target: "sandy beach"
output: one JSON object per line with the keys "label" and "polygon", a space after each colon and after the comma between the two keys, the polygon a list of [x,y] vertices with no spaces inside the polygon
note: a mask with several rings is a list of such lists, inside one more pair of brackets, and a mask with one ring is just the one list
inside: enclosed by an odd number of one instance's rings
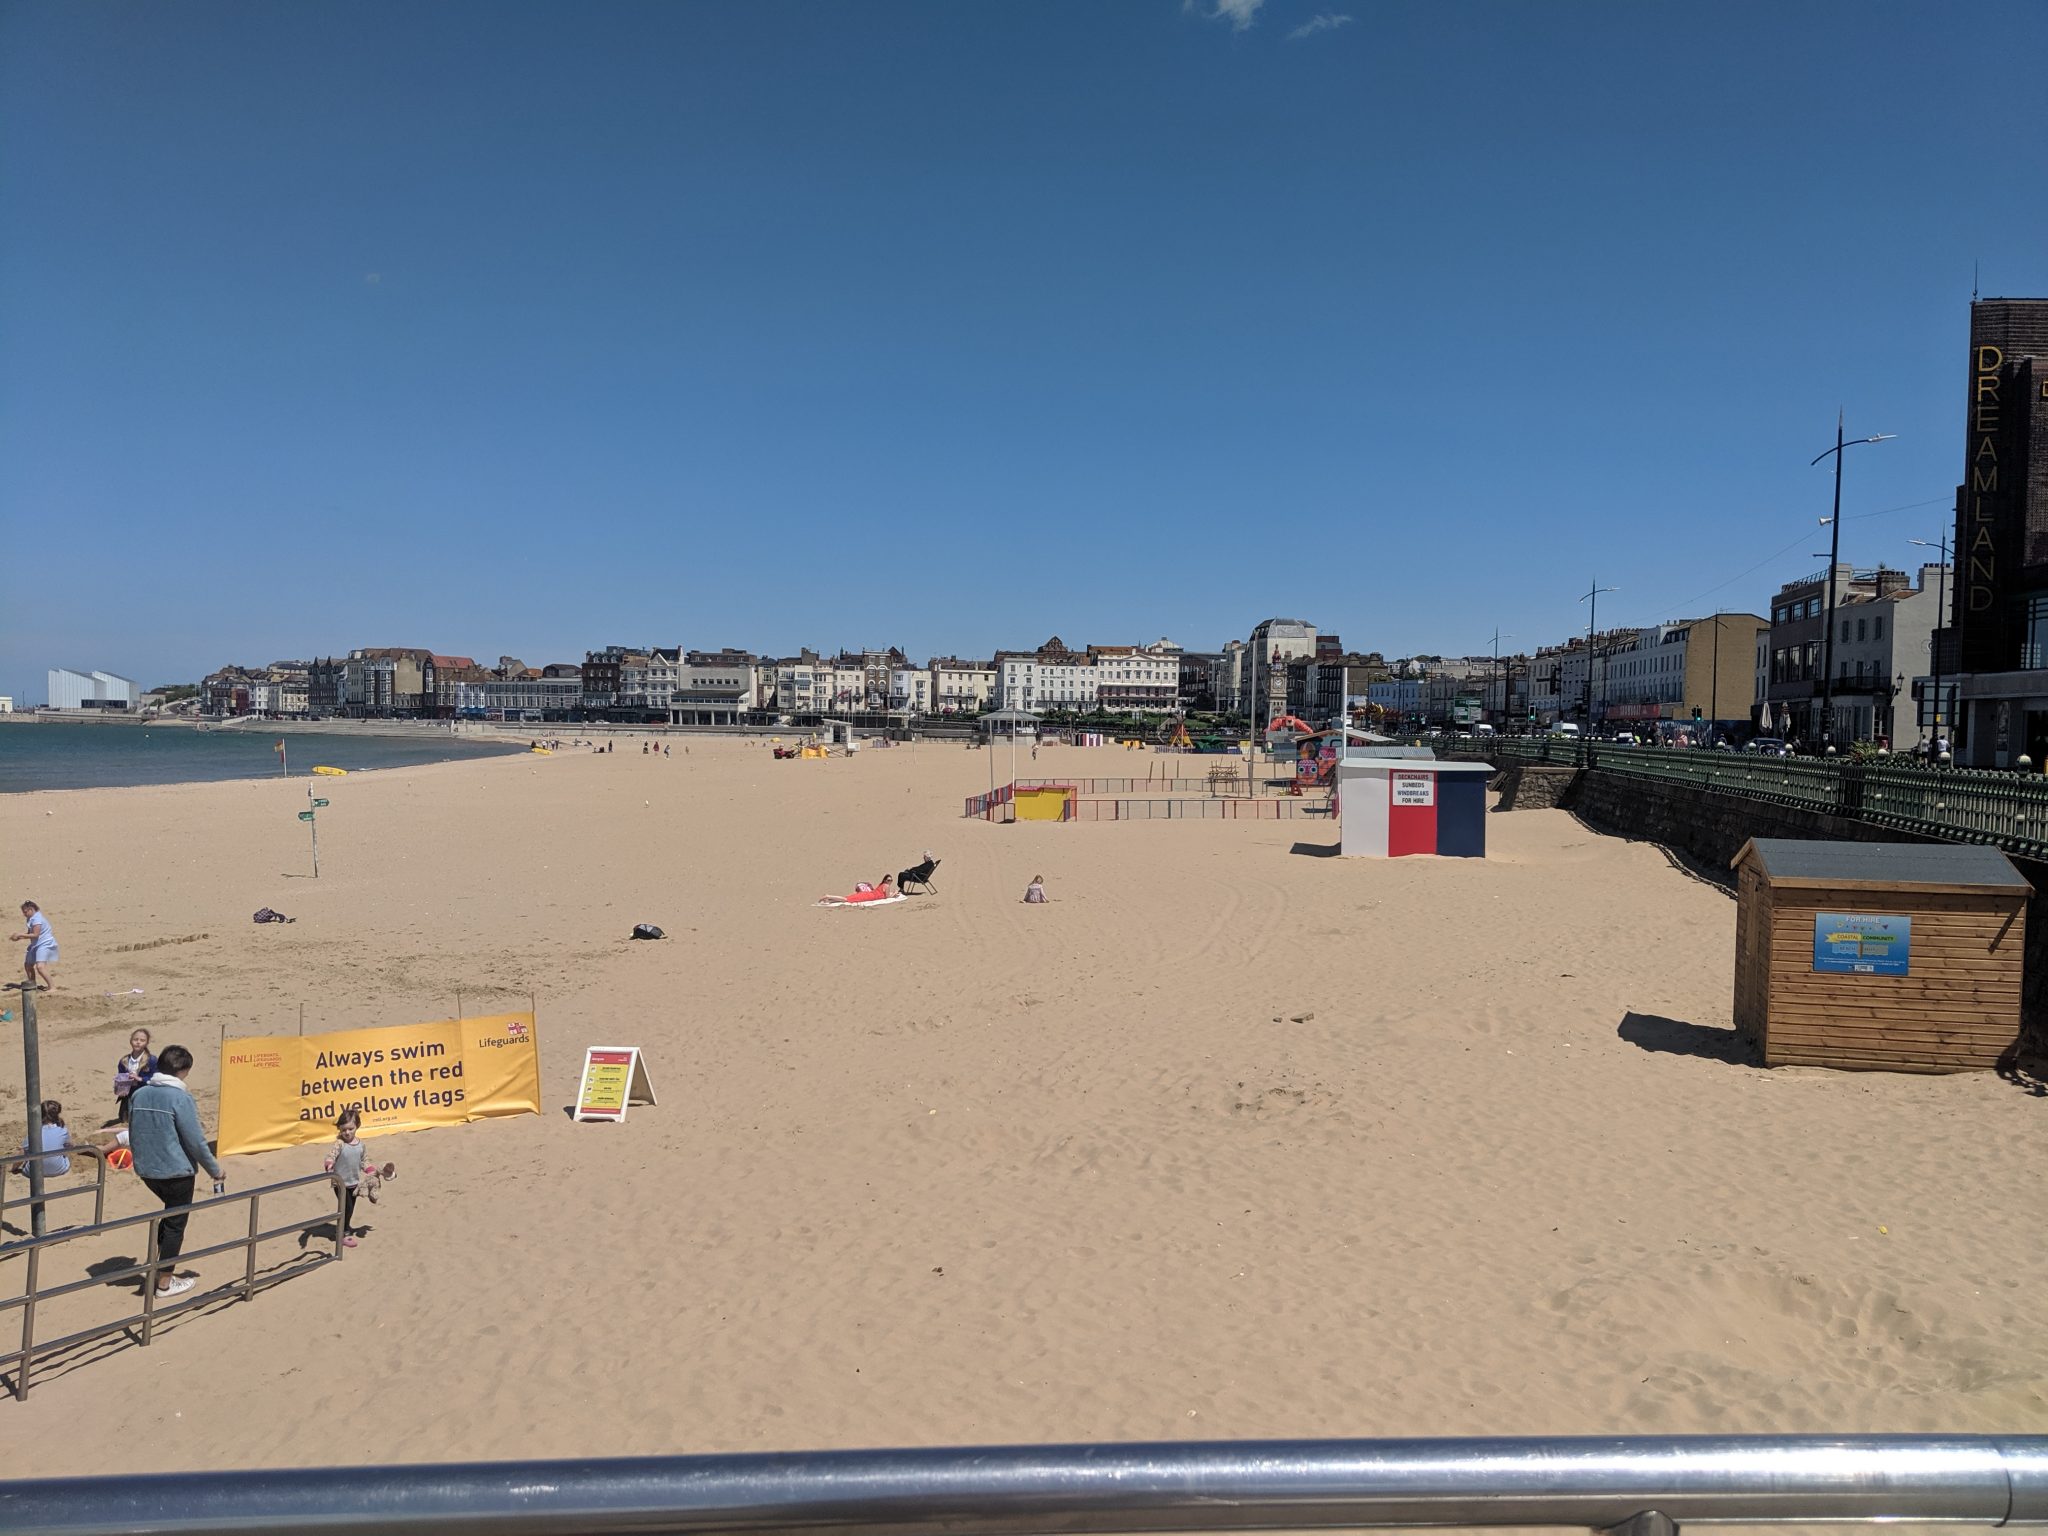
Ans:
{"label": "sandy beach", "polygon": [[[2048,1424],[2048,1348],[2033,1314],[2048,1271],[2035,1191],[2048,1148],[2043,1105],[1988,1074],[1937,1078],[1748,1067],[1729,1034],[1735,903],[1652,847],[1597,835],[1561,811],[1492,815],[1487,861],[1327,859],[1323,820],[999,826],[961,820],[961,800],[989,783],[984,753],[925,743],[825,762],[772,762],[766,745],[694,739],[663,760],[633,750],[441,764],[333,779],[311,881],[298,779],[0,797],[11,885],[49,911],[63,947],[58,991],[41,1001],[45,1086],[84,1128],[107,1118],[113,1061],[136,1024],[198,1055],[192,1086],[214,1124],[220,1035],[361,1026],[537,1006],[546,1113],[377,1140],[402,1172],[347,1260],[166,1327],[150,1349],[106,1344],[42,1365],[29,1403],[0,1402],[15,1474],[936,1443],[1315,1435],[1741,1431],[2042,1431]],[[573,1124],[565,1112],[587,1044],[642,1045],[661,1101],[618,1125]],[[915,863],[927,847],[942,859],[935,893],[882,912],[817,911],[816,897]],[[1038,773],[1142,773],[1154,757],[1048,747]],[[229,1160],[237,1187],[318,1170],[320,1147]],[[0,1113],[20,1137],[19,1026],[5,1026]],[[117,1175],[110,1215],[154,1208],[138,1180]],[[82,1297],[80,1318],[130,1308],[133,1288]],[[124,1250],[73,1246],[52,1262],[77,1268]],[[627,942],[635,921],[666,927],[667,943]],[[252,926],[264,905],[296,917],[291,927]],[[19,1290],[20,1261],[0,1263],[0,1295]],[[196,1218],[191,1246],[229,1235]],[[1054,900],[1019,902],[1034,873]]]}

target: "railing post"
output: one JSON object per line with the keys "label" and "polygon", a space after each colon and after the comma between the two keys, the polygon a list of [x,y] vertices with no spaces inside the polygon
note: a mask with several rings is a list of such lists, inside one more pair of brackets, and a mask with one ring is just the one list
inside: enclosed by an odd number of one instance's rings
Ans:
{"label": "railing post", "polygon": [[35,1247],[28,1250],[25,1299],[22,1332],[22,1355],[17,1368],[16,1400],[24,1400],[28,1394],[33,1353],[34,1313],[38,1287],[40,1248]]}
{"label": "railing post", "polygon": [[97,1181],[95,1199],[95,1212],[94,1225],[100,1225],[104,1220],[104,1203],[106,1188],[107,1158],[102,1152],[95,1157],[97,1168]]}
{"label": "railing post", "polygon": [[1839,771],[1838,797],[1841,813],[1846,817],[1860,820],[1862,816],[1864,781],[1862,764],[1854,761],[1844,762]]}
{"label": "railing post", "polygon": [[255,1258],[259,1229],[258,1213],[260,1205],[260,1194],[252,1191],[248,1198],[249,1206],[249,1224],[245,1260],[244,1301],[252,1300],[255,1274]]}
{"label": "railing post", "polygon": [[148,1224],[148,1240],[145,1261],[147,1265],[143,1275],[144,1295],[143,1319],[141,1345],[146,1348],[151,1342],[153,1334],[154,1308],[160,1259],[160,1227],[162,1216],[160,1212],[151,1218]]}
{"label": "railing post", "polygon": [[345,1186],[337,1179],[334,1184],[335,1208],[336,1217],[334,1247],[334,1257],[338,1260],[344,1257],[346,1236],[344,1211],[345,1203]]}

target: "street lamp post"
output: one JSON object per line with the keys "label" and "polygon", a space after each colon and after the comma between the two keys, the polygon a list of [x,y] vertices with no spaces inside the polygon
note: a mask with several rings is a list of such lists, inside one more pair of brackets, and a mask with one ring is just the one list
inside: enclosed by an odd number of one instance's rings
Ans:
{"label": "street lamp post", "polygon": [[1842,473],[1842,457],[1846,447],[1864,443],[1874,443],[1890,439],[1895,434],[1882,434],[1851,442],[1844,439],[1844,415],[1838,411],[1838,433],[1836,446],[1815,456],[1809,467],[1832,455],[1835,461],[1833,514],[1828,521],[1831,526],[1831,544],[1825,612],[1826,618],[1823,658],[1823,680],[1822,740],[1823,750],[1832,749],[1832,702],[1834,674],[1833,655]]}
{"label": "street lamp post", "polygon": [[1581,595],[1579,600],[1589,602],[1586,703],[1585,711],[1587,735],[1591,734],[1593,727],[1593,698],[1594,686],[1593,673],[1595,661],[1595,635],[1597,616],[1597,597],[1604,593],[1613,593],[1619,589],[1598,586],[1597,579],[1587,594]]}
{"label": "street lamp post", "polygon": [[1719,645],[1722,627],[1722,612],[1717,609],[1714,618],[1714,638],[1712,676],[1710,685],[1709,720],[1709,735],[1718,737],[1718,685]]}
{"label": "street lamp post", "polygon": [[1505,719],[1508,711],[1508,690],[1501,678],[1499,644],[1502,638],[1515,638],[1511,633],[1505,634],[1496,627],[1492,639],[1492,660],[1493,680],[1503,685],[1503,691],[1500,709],[1501,723],[1505,723]]}
{"label": "street lamp post", "polygon": [[[1934,625],[1930,632],[1929,648],[1934,700],[1932,747],[1937,748],[1940,737],[1944,699],[1942,689],[1942,665],[1939,632],[1945,619],[1946,597],[1945,580],[1950,561],[1950,551],[1946,532],[1935,542],[1912,538],[1908,542],[1919,547],[1939,549],[1937,604]],[[1918,723],[1916,710],[1916,731]]]}

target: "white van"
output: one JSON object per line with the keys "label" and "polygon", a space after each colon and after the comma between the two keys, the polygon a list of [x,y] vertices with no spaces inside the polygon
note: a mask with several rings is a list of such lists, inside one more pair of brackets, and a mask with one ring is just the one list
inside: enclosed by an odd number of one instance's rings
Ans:
{"label": "white van", "polygon": [[1575,739],[1579,738],[1581,734],[1580,727],[1576,723],[1561,721],[1552,724],[1545,733],[1551,736]]}

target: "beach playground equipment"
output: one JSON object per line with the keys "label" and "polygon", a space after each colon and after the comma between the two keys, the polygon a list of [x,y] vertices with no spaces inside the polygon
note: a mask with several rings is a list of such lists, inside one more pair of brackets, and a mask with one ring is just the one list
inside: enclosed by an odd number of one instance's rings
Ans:
{"label": "beach playground equipment", "polygon": [[1493,770],[1484,763],[1458,763],[1395,757],[1350,757],[1337,764],[1342,815],[1341,853],[1349,857],[1395,857],[1424,854],[1458,857],[1485,857],[1485,788]]}

